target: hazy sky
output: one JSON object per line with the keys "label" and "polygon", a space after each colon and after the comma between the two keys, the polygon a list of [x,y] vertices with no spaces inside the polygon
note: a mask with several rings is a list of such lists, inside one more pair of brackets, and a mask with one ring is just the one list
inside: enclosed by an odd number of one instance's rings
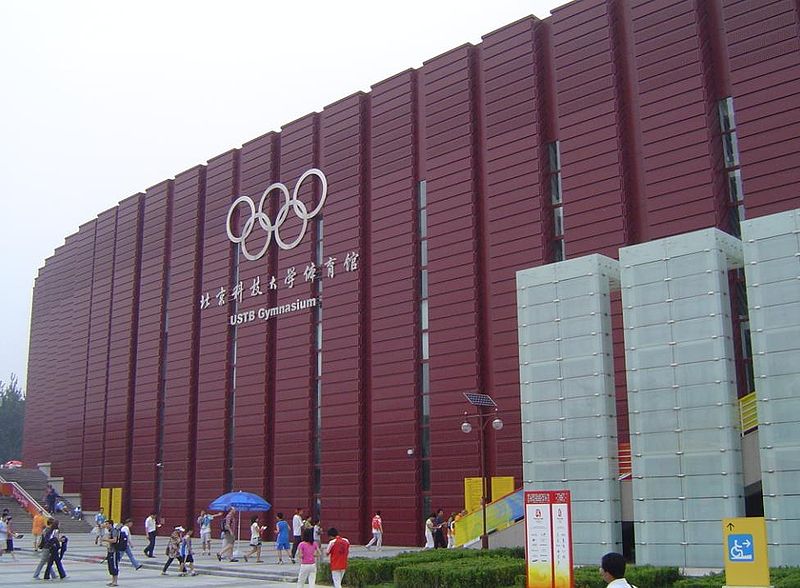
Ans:
{"label": "hazy sky", "polygon": [[6,381],[13,372],[25,383],[32,287],[37,271],[58,246],[81,225],[122,200],[184,170],[324,106],[466,42],[479,43],[482,35],[531,13],[541,18],[566,0],[407,0],[393,3],[377,0],[285,1],[125,0],[0,0],[0,223],[0,380]]}

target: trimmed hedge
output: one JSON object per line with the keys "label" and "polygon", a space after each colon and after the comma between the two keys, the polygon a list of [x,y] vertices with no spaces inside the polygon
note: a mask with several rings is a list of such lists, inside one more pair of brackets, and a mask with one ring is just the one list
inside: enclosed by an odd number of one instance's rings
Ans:
{"label": "trimmed hedge", "polygon": [[[395,570],[400,567],[428,563],[446,564],[450,562],[462,560],[474,560],[488,558],[502,558],[516,560],[524,563],[524,548],[499,548],[490,550],[450,549],[427,550],[401,553],[392,558],[380,558],[374,559],[353,557],[349,560],[348,569],[343,581],[344,585],[359,588],[385,583],[395,582]],[[327,563],[318,564],[317,579],[322,582],[332,583],[329,567]],[[512,579],[507,585],[514,584]]]}
{"label": "trimmed hedge", "polygon": [[[675,567],[633,566],[627,566],[625,577],[629,582],[639,587],[656,588],[671,588],[681,577],[679,570]],[[575,588],[605,588],[606,584],[601,578],[598,567],[583,567],[575,569]]]}
{"label": "trimmed hedge", "polygon": [[672,585],[676,588],[721,588],[725,583],[724,575],[720,574],[713,574],[701,577],[684,578],[677,581]]}
{"label": "trimmed hedge", "polygon": [[800,568],[796,567],[789,568],[785,567],[773,568],[770,571],[770,579],[775,588],[795,588],[800,587]]}
{"label": "trimmed hedge", "polygon": [[418,588],[422,586],[429,588],[459,588],[466,586],[477,588],[497,588],[503,586],[512,586],[517,578],[524,570],[525,562],[517,558],[501,557],[490,557],[476,558],[468,558],[454,559],[451,561],[418,563],[397,567],[394,574],[394,583],[397,588]]}
{"label": "trimmed hedge", "polygon": [[640,587],[659,588],[671,588],[681,577],[680,570],[676,567],[664,567],[646,566],[627,566],[625,577],[628,581]]}
{"label": "trimmed hedge", "polygon": [[[391,587],[400,588],[452,588],[466,586],[481,588],[512,586],[519,588],[525,588],[525,571],[524,548],[502,548],[485,551],[464,549],[450,550],[428,550],[402,553],[392,558],[351,558],[344,580],[344,585],[359,588]],[[631,583],[643,588],[721,588],[725,583],[724,574],[713,574],[701,577],[681,577],[677,567],[627,566],[626,577]],[[777,588],[800,588],[800,568],[771,568],[771,583]],[[575,588],[606,588],[596,566],[575,568]],[[317,580],[323,583],[332,583],[328,563],[320,563],[318,567]]]}

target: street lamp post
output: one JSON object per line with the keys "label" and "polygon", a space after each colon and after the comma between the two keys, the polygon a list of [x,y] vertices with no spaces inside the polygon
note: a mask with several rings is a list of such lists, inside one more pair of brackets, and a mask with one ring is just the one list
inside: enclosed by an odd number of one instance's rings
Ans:
{"label": "street lamp post", "polygon": [[[482,534],[481,539],[481,549],[489,549],[486,514],[487,472],[485,454],[485,429],[490,423],[494,430],[498,431],[502,429],[504,424],[498,415],[498,408],[490,396],[483,394],[465,393],[467,400],[477,408],[477,413],[471,415],[465,411],[461,429],[464,434],[472,433],[473,427],[469,420],[476,419],[479,438],[479,459],[481,486]],[[493,411],[485,410],[491,406],[495,407]]]}

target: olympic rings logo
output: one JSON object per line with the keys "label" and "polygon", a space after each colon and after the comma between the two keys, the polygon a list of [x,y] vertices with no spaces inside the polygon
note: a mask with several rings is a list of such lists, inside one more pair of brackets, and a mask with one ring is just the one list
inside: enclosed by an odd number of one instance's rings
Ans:
{"label": "olympic rings logo", "polygon": [[[309,221],[321,211],[327,196],[327,178],[321,170],[313,168],[303,173],[298,180],[291,195],[285,184],[279,182],[271,184],[262,194],[257,210],[253,200],[247,196],[240,196],[233,203],[228,211],[226,227],[228,237],[233,243],[241,244],[241,250],[246,259],[253,261],[260,259],[267,251],[273,238],[279,247],[284,250],[289,250],[295,247],[303,240]],[[321,181],[322,191],[318,205],[310,212],[302,201],[298,197],[299,190],[304,181],[311,176],[315,176]],[[288,217],[290,208],[302,222],[302,227],[297,237],[292,241],[288,243],[281,238],[279,230]],[[254,230],[256,221],[267,233],[266,242],[257,254],[250,253],[246,246],[246,240]],[[234,235],[231,225],[232,215],[240,203],[246,203],[250,210],[250,215],[243,227],[240,235]],[[264,211],[263,207],[269,195],[276,189],[284,195],[284,202],[278,211],[274,223]]]}

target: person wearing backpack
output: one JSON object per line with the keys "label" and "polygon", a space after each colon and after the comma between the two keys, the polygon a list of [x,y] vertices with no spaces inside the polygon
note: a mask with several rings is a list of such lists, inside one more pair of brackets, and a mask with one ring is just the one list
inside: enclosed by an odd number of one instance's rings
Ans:
{"label": "person wearing backpack", "polygon": [[120,528],[119,538],[117,544],[117,549],[120,561],[124,552],[127,556],[131,564],[138,571],[143,565],[134,557],[132,549],[130,527],[133,523],[132,519],[128,518]]}
{"label": "person wearing backpack", "polygon": [[48,552],[48,556],[47,565],[45,570],[44,579],[48,580],[51,577],[53,564],[55,564],[60,578],[63,579],[67,577],[62,564],[60,556],[61,536],[59,529],[59,524],[57,520],[53,520],[51,527],[44,539],[43,544],[44,549]]}
{"label": "person wearing backpack", "polygon": [[46,545],[46,539],[50,533],[55,519],[47,518],[45,527],[42,532],[39,544],[40,548],[40,560],[35,569],[33,577],[35,579],[39,579],[39,575],[48,562],[50,557],[50,552]]}
{"label": "person wearing backpack", "polygon": [[101,541],[106,544],[107,552],[106,558],[108,570],[112,580],[106,586],[118,586],[117,582],[119,571],[119,554],[117,551],[116,546],[119,536],[119,529],[115,528],[113,520],[107,519],[103,524],[103,528],[106,532],[102,537]]}

